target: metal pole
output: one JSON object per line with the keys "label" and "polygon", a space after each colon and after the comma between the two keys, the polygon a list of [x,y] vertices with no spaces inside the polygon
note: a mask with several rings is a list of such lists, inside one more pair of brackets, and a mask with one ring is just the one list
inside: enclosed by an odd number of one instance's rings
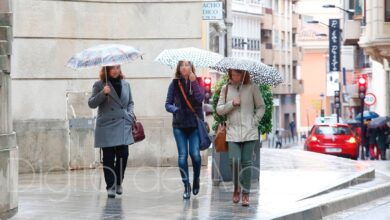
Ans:
{"label": "metal pole", "polygon": [[361,112],[360,110],[361,116],[360,120],[361,132],[361,139],[360,143],[361,153],[361,160],[364,160],[365,156],[364,158],[364,147],[362,143],[363,143],[363,139],[365,143],[368,140],[365,140],[365,130],[363,130],[364,126],[364,119],[363,115],[364,111],[364,99],[361,98]]}

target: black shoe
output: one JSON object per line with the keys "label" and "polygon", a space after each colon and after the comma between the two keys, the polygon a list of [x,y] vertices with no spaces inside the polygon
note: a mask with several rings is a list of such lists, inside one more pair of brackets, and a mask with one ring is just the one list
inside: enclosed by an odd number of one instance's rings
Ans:
{"label": "black shoe", "polygon": [[122,186],[121,185],[117,185],[116,188],[116,194],[121,195],[123,192]]}
{"label": "black shoe", "polygon": [[115,187],[113,187],[107,190],[108,198],[115,198],[116,194],[116,192]]}
{"label": "black shoe", "polygon": [[193,194],[196,195],[199,193],[200,185],[200,179],[198,178],[196,179],[194,179],[193,184]]}
{"label": "black shoe", "polygon": [[189,199],[191,195],[191,186],[188,182],[188,184],[185,184],[184,187],[185,189],[183,195],[183,199]]}

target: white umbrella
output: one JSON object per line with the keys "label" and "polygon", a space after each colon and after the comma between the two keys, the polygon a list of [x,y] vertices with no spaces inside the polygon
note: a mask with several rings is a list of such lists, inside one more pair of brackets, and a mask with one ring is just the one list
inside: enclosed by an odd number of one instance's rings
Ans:
{"label": "white umbrella", "polygon": [[[118,44],[104,44],[96,46],[84,50],[71,57],[69,61],[67,62],[66,66],[73,69],[82,69],[95,67],[100,66],[110,66],[119,65],[131,62],[139,58],[143,55],[140,51],[131,46],[124,45]],[[107,78],[107,72],[106,74],[106,80]]]}
{"label": "white umbrella", "polygon": [[163,51],[156,57],[154,61],[168,66],[172,68],[176,67],[178,62],[184,60],[189,61],[196,67],[208,67],[215,64],[223,59],[222,55],[205,50],[197,48],[191,47],[186,48],[172,49],[167,49]]}
{"label": "white umbrella", "polygon": [[232,69],[246,71],[250,74],[252,81],[257,84],[265,84],[273,86],[277,86],[279,84],[283,82],[282,76],[280,74],[276,69],[272,67],[255,60],[240,58],[228,57],[223,59],[215,65],[210,66],[210,68],[218,71],[227,73],[229,69]]}

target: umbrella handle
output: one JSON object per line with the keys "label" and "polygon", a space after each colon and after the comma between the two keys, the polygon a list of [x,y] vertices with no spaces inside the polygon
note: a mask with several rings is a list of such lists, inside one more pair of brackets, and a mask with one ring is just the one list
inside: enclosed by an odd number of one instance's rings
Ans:
{"label": "umbrella handle", "polygon": [[[105,77],[106,81],[106,87],[108,85],[108,81],[107,70],[106,66],[104,66]],[[109,102],[109,94],[107,97],[107,101]]]}
{"label": "umbrella handle", "polygon": [[246,70],[244,73],[244,74],[243,78],[241,82],[240,88],[239,89],[239,93],[240,93],[245,79],[247,72]]}

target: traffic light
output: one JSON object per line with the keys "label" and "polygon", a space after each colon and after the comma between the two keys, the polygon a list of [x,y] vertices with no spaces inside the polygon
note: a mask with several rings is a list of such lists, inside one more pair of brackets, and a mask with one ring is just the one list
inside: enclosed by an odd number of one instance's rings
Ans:
{"label": "traffic light", "polygon": [[341,106],[340,95],[340,90],[335,90],[334,93],[334,100],[336,111],[337,119],[337,123],[339,123],[340,113]]}
{"label": "traffic light", "polygon": [[212,95],[211,88],[211,81],[212,83],[211,77],[204,77],[203,82],[204,82],[205,96],[205,103],[209,104],[210,103],[210,99]]}
{"label": "traffic light", "polygon": [[340,92],[341,91],[337,90],[335,91],[334,92],[334,101],[336,109],[340,109],[341,105],[340,98]]}
{"label": "traffic light", "polygon": [[364,99],[366,94],[367,88],[367,80],[366,76],[363,75],[358,78],[358,89],[359,97],[360,99]]}

